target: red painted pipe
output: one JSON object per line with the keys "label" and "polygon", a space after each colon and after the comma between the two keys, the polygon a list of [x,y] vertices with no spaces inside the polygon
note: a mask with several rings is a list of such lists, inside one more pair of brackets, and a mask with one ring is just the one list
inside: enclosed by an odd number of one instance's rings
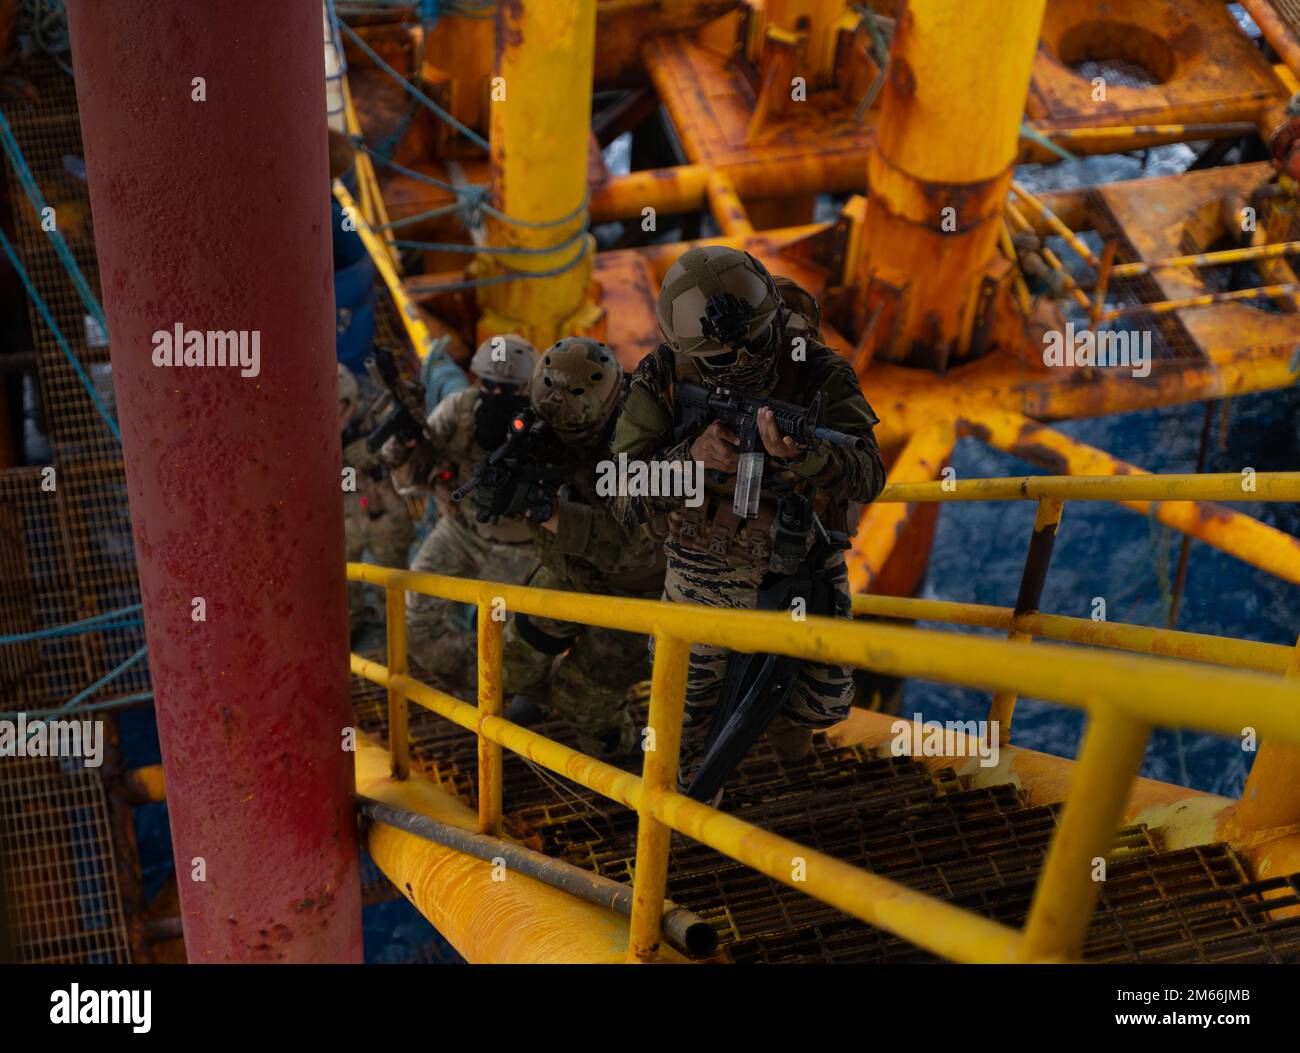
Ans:
{"label": "red painted pipe", "polygon": [[[358,852],[352,800],[354,755],[342,749],[350,708],[321,11],[319,0],[111,0],[69,0],[68,11],[79,105],[156,702],[187,951],[191,962],[361,960]],[[157,365],[177,325],[185,332],[245,332],[245,365]],[[204,339],[204,361],[218,362],[223,342]],[[198,598],[204,600],[206,620],[195,620]]]}

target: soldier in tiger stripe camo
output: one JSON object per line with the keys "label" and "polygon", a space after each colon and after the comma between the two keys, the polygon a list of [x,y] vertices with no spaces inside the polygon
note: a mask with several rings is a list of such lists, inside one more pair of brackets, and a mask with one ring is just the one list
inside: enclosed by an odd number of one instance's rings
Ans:
{"label": "soldier in tiger stripe camo", "polygon": [[[655,525],[666,538],[665,600],[743,609],[775,606],[792,580],[808,585],[799,595],[817,598],[806,612],[850,618],[850,600],[843,550],[864,502],[872,501],[883,487],[885,473],[872,427],[878,420],[863,396],[851,366],[820,341],[820,311],[814,298],[788,278],[774,278],[747,252],[712,246],[688,250],[666,273],[657,318],[666,342],[642,360],[634,375],[612,443],[613,455],[659,462],[701,461],[705,468],[705,501],[692,508],[679,496],[617,496],[615,512],[627,524]],[[853,439],[853,444],[803,443],[781,432],[769,407],[757,412],[757,428],[764,460],[756,511],[736,509],[737,468],[744,469],[735,434],[716,419],[687,419],[675,387],[687,382],[808,407],[820,391],[824,426]],[[826,728],[847,716],[853,693],[852,670],[841,666],[803,662],[765,733],[782,758],[795,759],[811,753],[813,730]],[[711,748],[711,731],[731,656],[720,648],[697,644],[691,648],[678,782],[685,791]]]}

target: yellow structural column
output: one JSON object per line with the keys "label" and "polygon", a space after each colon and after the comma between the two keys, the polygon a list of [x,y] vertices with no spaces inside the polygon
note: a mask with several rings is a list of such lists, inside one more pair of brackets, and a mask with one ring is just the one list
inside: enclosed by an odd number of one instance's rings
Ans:
{"label": "yellow structural column", "polygon": [[863,249],[856,275],[859,292],[855,319],[861,341],[876,357],[939,369],[968,354],[985,268],[993,258],[1019,140],[1019,132],[1046,0],[912,0],[898,18],[867,177],[869,192]]}
{"label": "yellow structural column", "polygon": [[[1247,780],[1237,811],[1237,822],[1243,833],[1253,833],[1265,830],[1300,824],[1300,745],[1288,742],[1269,741],[1261,743]],[[1300,679],[1300,642],[1298,642],[1285,677],[1292,680]]]}
{"label": "yellow structural column", "polygon": [[491,280],[526,275],[543,275],[486,283],[480,290],[479,340],[504,332],[517,332],[543,348],[566,334],[598,333],[604,314],[590,299],[595,240],[587,233],[587,178],[595,33],[596,0],[516,0],[496,5],[497,66],[489,83],[492,205],[510,219],[488,216],[488,246],[520,249],[519,253],[481,255],[476,264],[477,276]]}

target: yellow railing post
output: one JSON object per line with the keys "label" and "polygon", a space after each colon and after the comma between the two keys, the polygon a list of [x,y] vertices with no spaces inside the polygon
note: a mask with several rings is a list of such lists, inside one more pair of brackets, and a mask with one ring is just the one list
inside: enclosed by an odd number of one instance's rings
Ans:
{"label": "yellow railing post", "polygon": [[[387,665],[391,675],[398,676],[407,674],[407,649],[405,599],[405,591],[401,586],[385,585]],[[410,764],[408,702],[402,690],[390,684],[387,690],[389,735],[391,767],[394,778],[405,779],[409,777]]]}
{"label": "yellow railing post", "polygon": [[675,790],[690,647],[682,640],[657,631],[656,636],[647,732],[643,744],[645,749],[635,863],[633,903],[628,953],[628,962],[648,962],[656,959],[661,937],[661,923],[666,890],[671,828],[654,816],[655,799]]}
{"label": "yellow railing post", "polygon": [[1051,843],[1035,892],[1017,957],[1023,960],[1077,960],[1081,955],[1085,936],[1105,875],[1104,868],[1135,777],[1140,769],[1151,727],[1101,701],[1089,705],[1089,721],[1083,747],[1071,779],[1061,821]]}
{"label": "yellow railing post", "polygon": [[502,747],[481,734],[482,723],[487,717],[501,716],[503,712],[503,622],[492,617],[487,604],[480,603],[477,624],[478,654],[478,714],[480,733],[478,737],[478,798],[479,832],[496,836],[501,836],[502,800]]}
{"label": "yellow railing post", "polygon": [[[1265,741],[1260,744],[1237,810],[1238,825],[1243,832],[1251,833],[1300,823],[1300,746],[1292,742]],[[1300,680],[1300,641],[1298,641],[1285,675],[1288,680]]]}
{"label": "yellow railing post", "polygon": [[[1038,612],[1043,588],[1062,514],[1063,501],[1043,496],[1039,502],[1008,638],[1012,640],[1029,641],[1032,635],[1021,630],[1019,622],[1025,617]],[[1017,697],[1016,692],[1002,692],[994,695],[990,706],[989,721],[997,725],[1000,745],[1008,745],[1010,741],[1011,724]]]}

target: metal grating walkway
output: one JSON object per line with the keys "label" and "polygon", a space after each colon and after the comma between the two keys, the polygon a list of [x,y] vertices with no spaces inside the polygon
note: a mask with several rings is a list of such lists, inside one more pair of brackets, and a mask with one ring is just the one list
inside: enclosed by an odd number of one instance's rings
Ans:
{"label": "metal grating walkway", "polygon": [[[1057,807],[1028,807],[1011,785],[966,790],[950,770],[932,774],[906,758],[875,758],[856,748],[819,750],[810,760],[784,765],[761,743],[747,759],[723,802],[723,809],[755,824],[1008,925],[1023,926],[1035,883],[1057,821]],[[1084,959],[1099,962],[1300,962],[1300,920],[1270,917],[1267,907],[1300,906],[1300,875],[1251,883],[1233,851],[1222,843],[1173,852],[1162,851],[1143,826],[1120,830],[1085,948]],[[736,962],[933,962],[936,957],[686,839],[674,836],[669,872],[669,897],[704,917],[718,930],[724,950]],[[508,833],[544,851],[617,880],[630,881],[635,848],[636,815],[546,772],[545,776],[506,750],[503,793]],[[473,735],[417,707],[411,707],[412,758],[429,776],[469,803],[475,803],[476,749]],[[354,679],[354,699],[361,729],[383,734],[386,696],[374,684]],[[566,742],[562,724],[548,721],[536,730]]]}

